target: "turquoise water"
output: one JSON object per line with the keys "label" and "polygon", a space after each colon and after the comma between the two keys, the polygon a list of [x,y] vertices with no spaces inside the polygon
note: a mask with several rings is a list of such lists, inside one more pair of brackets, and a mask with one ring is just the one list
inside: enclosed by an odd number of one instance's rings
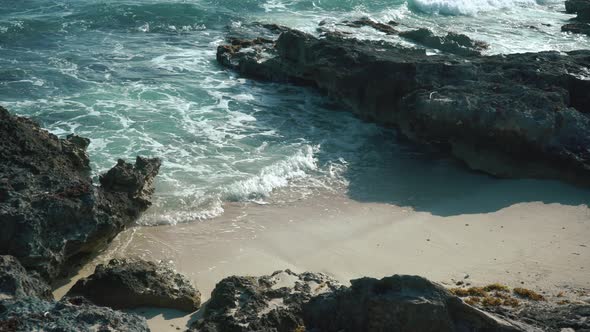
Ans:
{"label": "turquoise water", "polygon": [[[421,206],[446,193],[438,191],[427,195],[424,186],[414,186],[420,179],[443,186],[450,176],[458,188],[472,188],[474,183],[492,183],[488,177],[470,173],[446,159],[437,157],[396,140],[393,131],[360,121],[311,91],[301,88],[244,80],[215,63],[215,47],[223,42],[226,27],[260,21],[278,23],[314,33],[319,21],[326,20],[329,26],[342,19],[369,16],[382,21],[397,20],[406,29],[426,26],[438,32],[457,31],[488,42],[492,53],[590,48],[590,38],[561,33],[560,28],[571,16],[563,13],[563,2],[520,0],[372,0],[192,0],[180,1],[0,0],[0,103],[14,112],[33,117],[59,136],[72,132],[91,138],[90,153],[95,174],[110,168],[119,157],[131,159],[137,154],[162,157],[164,164],[157,185],[156,205],[140,221],[147,224],[184,222],[210,218],[223,213],[222,201],[252,201],[266,203],[277,188],[284,188],[295,199],[323,190],[348,191],[355,199],[378,200],[371,192],[383,192],[390,196],[383,201]],[[414,46],[364,27],[360,32],[362,38],[390,38],[391,42]]]}

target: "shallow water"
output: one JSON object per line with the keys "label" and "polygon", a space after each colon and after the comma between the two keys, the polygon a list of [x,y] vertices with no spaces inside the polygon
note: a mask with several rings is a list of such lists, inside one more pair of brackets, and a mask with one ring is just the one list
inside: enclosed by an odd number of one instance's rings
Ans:
{"label": "shallow water", "polygon": [[[316,93],[302,88],[249,81],[223,69],[215,63],[215,48],[223,41],[227,26],[259,21],[278,23],[314,33],[319,21],[326,20],[329,24],[342,19],[368,16],[381,21],[394,20],[402,24],[401,29],[428,27],[439,33],[453,30],[487,42],[491,45],[489,54],[547,50],[565,51],[590,47],[589,37],[561,33],[560,28],[571,16],[563,13],[562,1],[504,0],[394,0],[202,0],[182,1],[146,0],[118,1],[0,0],[0,103],[16,113],[33,117],[59,136],[72,132],[91,138],[89,152],[95,174],[110,168],[120,156],[131,160],[137,154],[162,157],[164,163],[157,184],[156,204],[139,222],[146,224],[185,222],[213,217],[223,213],[223,201],[249,200],[263,204],[273,201],[273,189],[284,188],[290,195],[281,195],[280,199],[297,199],[318,191],[348,191],[351,197],[359,200],[382,201],[422,208],[446,195],[444,188],[430,191],[419,183],[436,183],[439,188],[457,185],[465,190],[499,183],[489,177],[469,172],[452,162],[397,141],[392,130],[365,123],[338,109]],[[364,27],[360,32],[364,38],[389,38],[393,42],[403,42]],[[578,190],[548,181],[547,186],[565,187],[577,203],[585,202]]]}

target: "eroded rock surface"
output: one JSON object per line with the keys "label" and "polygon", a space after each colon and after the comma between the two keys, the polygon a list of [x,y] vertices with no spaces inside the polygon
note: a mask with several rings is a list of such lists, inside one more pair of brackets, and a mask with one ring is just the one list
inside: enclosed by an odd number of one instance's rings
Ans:
{"label": "eroded rock surface", "polygon": [[66,273],[79,262],[101,248],[135,219],[149,206],[149,198],[153,190],[152,184],[161,164],[160,160],[138,157],[134,166],[121,161],[102,178],[104,183],[101,187],[94,186],[90,177],[88,157],[85,150],[90,140],[73,135],[61,139],[41,128],[34,122],[28,119],[11,115],[6,109],[0,107],[0,192],[0,254],[15,255],[25,268],[37,271],[49,282]]}
{"label": "eroded rock surface", "polygon": [[418,331],[423,332],[434,331],[439,332],[448,331],[459,332],[542,331],[536,327],[508,318],[501,318],[468,305],[444,288],[421,277],[396,275],[379,280],[370,278],[353,280],[351,287],[345,287],[323,274],[305,273],[297,274],[287,270],[274,272],[271,276],[255,277],[229,277],[218,283],[204,310],[203,317],[191,326],[191,331],[216,331],[241,332],[252,331],[291,332],[296,331],[333,332]]}
{"label": "eroded rock surface", "polygon": [[211,299],[206,306],[203,319],[196,322],[190,327],[193,331],[216,332],[239,332],[254,331],[283,332],[304,331],[304,324],[302,314],[302,305],[318,294],[333,291],[341,287],[337,282],[323,274],[307,273],[297,274],[291,271],[278,271],[269,276],[257,277],[240,277],[236,276],[225,278],[217,284],[211,295]]}
{"label": "eroded rock surface", "polygon": [[53,296],[50,287],[41,279],[28,273],[15,257],[3,255],[0,258],[0,300],[14,299],[32,296],[45,300],[52,300]]}
{"label": "eroded rock surface", "polygon": [[69,299],[58,302],[48,301],[33,297],[0,301],[0,331],[21,332],[40,331],[61,331],[66,332],[89,331],[115,331],[146,332],[150,331],[144,318],[136,315],[115,311],[109,308],[92,305],[81,298]]}
{"label": "eroded rock surface", "polygon": [[469,331],[534,331],[531,327],[506,321],[470,306],[441,286],[417,276],[394,275],[380,280],[369,278],[353,280],[351,287],[318,296],[313,299],[304,306],[305,325],[308,329],[326,332],[342,331],[346,332],[408,331],[434,332]]}
{"label": "eroded rock surface", "polygon": [[524,305],[513,308],[507,307],[492,307],[487,309],[496,314],[507,319],[525,322],[530,325],[538,327],[541,331],[569,332],[573,331],[580,332],[586,332],[590,331],[590,305],[586,303],[578,303],[558,304],[546,302],[538,302],[530,301]]}
{"label": "eroded rock surface", "polygon": [[548,52],[487,56],[463,56],[447,54],[428,56],[424,50],[409,49],[379,41],[362,41],[329,32],[320,38],[295,30],[283,30],[275,41],[261,41],[244,48],[219,46],[217,57],[220,63],[249,77],[307,85],[317,88],[363,118],[387,125],[394,125],[406,136],[416,141],[437,145],[464,161],[472,168],[503,177],[525,177],[558,178],[577,183],[590,184],[590,81],[587,71],[590,66],[590,51],[574,51],[564,55],[554,52]]}
{"label": "eroded rock surface", "polygon": [[190,312],[197,310],[201,303],[201,294],[190,282],[185,276],[177,273],[170,267],[163,263],[158,263],[140,260],[120,259],[114,259],[105,265],[98,265],[92,275],[77,282],[68,293],[67,296],[83,296],[95,304],[118,309],[144,307],[159,307],[170,308]]}

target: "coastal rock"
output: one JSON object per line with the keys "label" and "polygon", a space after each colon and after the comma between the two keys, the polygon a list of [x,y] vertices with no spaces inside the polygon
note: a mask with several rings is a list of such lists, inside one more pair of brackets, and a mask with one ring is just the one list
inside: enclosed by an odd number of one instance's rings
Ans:
{"label": "coastal rock", "polygon": [[363,41],[344,37],[338,34],[325,34],[322,39],[296,30],[281,32],[275,43],[264,43],[252,48],[236,48],[229,51],[223,46],[218,47],[218,58],[222,64],[252,78],[293,83],[315,87],[363,118],[383,124],[396,126],[404,135],[415,141],[434,145],[448,151],[474,169],[502,177],[524,177],[557,178],[580,184],[590,184],[590,82],[586,72],[590,65],[590,51],[573,51],[563,55],[556,52],[547,52],[486,56],[463,56],[448,54],[429,56],[423,50],[409,49],[379,41]]}
{"label": "coastal rock", "polygon": [[85,331],[116,331],[145,332],[149,331],[146,320],[142,317],[112,310],[108,308],[91,305],[81,298],[63,300],[59,302],[47,301],[33,297],[25,297],[20,299],[0,300],[0,331],[20,332],[37,331],[62,331],[66,332]]}
{"label": "coastal rock", "polygon": [[388,35],[396,35],[400,33],[393,27],[398,24],[392,20],[389,24],[381,23],[365,17],[357,20],[349,21],[344,21],[343,24],[350,27],[357,28],[366,27],[370,27],[374,29],[384,33]]}
{"label": "coastal rock", "polygon": [[330,293],[319,295],[304,305],[305,324],[308,330],[316,330],[324,332],[339,331],[351,332],[356,331],[419,331],[423,332],[466,331],[524,331],[524,329],[468,305],[444,288],[418,276],[395,275],[381,279],[364,278],[351,281],[351,287]]}
{"label": "coastal rock", "polygon": [[562,26],[561,30],[565,32],[568,32],[580,34],[585,34],[590,36],[590,23],[578,22],[573,22]]}
{"label": "coastal rock", "polygon": [[92,275],[77,282],[66,295],[70,297],[81,296],[98,305],[111,307],[116,309],[146,307],[159,307],[175,309],[190,312],[197,310],[201,303],[201,294],[190,282],[185,276],[177,273],[165,264],[140,260],[114,259],[105,265],[98,265]]}
{"label": "coastal rock", "polygon": [[137,158],[135,166],[119,161],[116,167],[104,176],[104,186],[98,187],[93,185],[90,175],[89,160],[85,150],[90,140],[73,135],[61,139],[41,128],[32,120],[11,115],[6,109],[0,107],[0,201],[0,226],[3,230],[0,234],[0,254],[15,256],[26,269],[39,272],[43,278],[50,282],[67,273],[80,262],[100,249],[140,215],[149,205],[149,198],[153,190],[153,182],[161,163],[159,159]]}
{"label": "coastal rock", "polygon": [[450,32],[445,36],[438,36],[428,29],[422,28],[420,29],[401,32],[398,34],[402,37],[427,47],[437,49],[443,52],[465,56],[476,55],[480,55],[482,51],[489,47],[486,43],[479,41],[475,41],[465,35],[452,32]]}
{"label": "coastal rock", "polygon": [[567,0],[565,3],[566,8],[566,12],[578,15],[570,21],[572,22],[562,26],[562,31],[567,32],[583,34],[590,35],[590,0]]}
{"label": "coastal rock", "polygon": [[2,255],[0,258],[0,300],[20,298],[31,296],[46,300],[52,300],[53,296],[50,287],[41,279],[28,273],[15,257]]}
{"label": "coastal rock", "polygon": [[590,0],[566,0],[565,3],[566,12],[572,14],[576,14],[582,12],[586,12],[590,11]]}
{"label": "coastal rock", "polygon": [[255,277],[240,277],[236,276],[225,278],[217,284],[211,295],[211,299],[206,306],[203,318],[192,325],[190,330],[205,332],[223,332],[228,331],[235,332],[258,331],[290,332],[302,330],[304,325],[302,317],[302,305],[313,297],[326,292],[331,292],[341,287],[337,282],[323,274],[307,273],[297,274],[289,270],[275,272],[271,276]]}

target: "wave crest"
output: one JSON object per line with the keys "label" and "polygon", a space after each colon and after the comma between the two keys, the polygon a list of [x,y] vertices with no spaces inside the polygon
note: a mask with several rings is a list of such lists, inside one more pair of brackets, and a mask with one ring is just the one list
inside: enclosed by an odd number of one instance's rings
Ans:
{"label": "wave crest", "polygon": [[408,5],[410,9],[429,14],[456,15],[467,15],[471,16],[483,12],[502,9],[508,9],[519,6],[533,6],[539,4],[545,4],[547,1],[542,0],[463,0],[408,0]]}

